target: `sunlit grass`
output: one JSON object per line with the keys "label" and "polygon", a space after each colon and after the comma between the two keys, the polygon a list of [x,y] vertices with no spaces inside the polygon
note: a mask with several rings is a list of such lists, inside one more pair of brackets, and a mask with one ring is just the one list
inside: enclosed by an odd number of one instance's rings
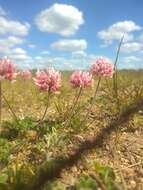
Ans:
{"label": "sunlit grass", "polygon": [[[71,88],[68,81],[69,73],[63,73],[63,84],[60,92],[51,98],[51,102],[44,120],[39,126],[37,122],[41,117],[45,108],[46,104],[47,93],[40,92],[33,84],[33,79],[25,81],[19,77],[15,82],[11,84],[5,81],[2,85],[3,92],[7,100],[14,111],[19,121],[19,124],[15,121],[5,101],[2,102],[2,124],[0,130],[0,168],[2,172],[2,177],[0,174],[0,180],[4,180],[0,184],[2,184],[2,189],[14,190],[19,188],[24,189],[26,183],[36,174],[38,166],[48,161],[49,163],[59,155],[66,155],[76,147],[87,137],[93,136],[95,134],[116,115],[120,114],[116,104],[116,99],[114,95],[114,90],[112,87],[112,79],[107,80],[103,79],[101,82],[97,96],[92,108],[89,113],[86,124],[82,125],[81,124],[86,114],[89,110],[91,101],[94,95],[94,88],[90,88],[84,91],[77,105],[77,113],[71,119],[70,126],[65,126],[64,124],[68,110],[73,104],[74,97],[76,90]],[[121,110],[134,101],[141,98],[143,95],[143,71],[118,71],[118,98]],[[85,175],[81,175],[78,182],[74,183],[77,187],[86,185],[85,178],[89,179],[89,185],[97,184],[95,179],[90,179],[91,177],[88,173]],[[95,84],[96,86],[98,80],[96,78]],[[143,121],[136,119],[137,122]],[[49,188],[52,184],[48,185]]]}

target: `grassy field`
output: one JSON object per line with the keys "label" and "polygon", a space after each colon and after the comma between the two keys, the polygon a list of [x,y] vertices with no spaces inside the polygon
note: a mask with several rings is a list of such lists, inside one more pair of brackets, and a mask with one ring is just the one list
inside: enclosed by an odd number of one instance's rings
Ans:
{"label": "grassy field", "polygon": [[[105,135],[105,140],[103,135],[103,143],[99,142],[99,145],[91,148],[86,144],[86,150],[82,155],[78,154],[79,159],[73,161],[69,159],[87,139],[91,140],[93,138],[112,122],[118,121],[118,117],[131,106],[134,105],[143,98],[143,71],[118,71],[117,89],[113,89],[113,79],[102,79],[96,98],[92,107],[90,106],[97,81],[95,78],[95,83],[92,88],[83,90],[80,98],[76,106],[75,112],[71,118],[69,118],[69,113],[75,102],[74,98],[78,90],[72,89],[69,83],[69,77],[70,73],[66,72],[62,72],[62,87],[60,92],[52,96],[50,100],[50,104],[45,119],[41,122],[38,121],[41,118],[47,103],[47,93],[39,91],[33,83],[32,79],[24,81],[20,76],[14,83],[4,82],[2,85],[3,93],[11,108],[16,115],[17,119],[12,114],[6,101],[2,99],[2,118],[0,130],[0,190],[21,190],[36,189],[36,185],[39,187],[37,189],[50,190],[94,190],[98,189],[109,190],[143,190],[143,184],[143,112],[142,107],[136,108],[136,110],[125,122],[121,122],[118,126]],[[46,181],[46,170],[52,171]],[[57,173],[55,168],[61,166]],[[42,182],[35,183],[38,178]],[[66,161],[67,157],[70,161],[68,164]],[[39,176],[43,176],[42,180]]]}

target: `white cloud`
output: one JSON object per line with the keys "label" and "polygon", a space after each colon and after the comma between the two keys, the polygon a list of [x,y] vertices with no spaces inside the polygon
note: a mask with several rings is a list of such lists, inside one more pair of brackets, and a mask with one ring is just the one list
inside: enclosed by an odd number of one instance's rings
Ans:
{"label": "white cloud", "polygon": [[15,46],[23,43],[24,41],[24,39],[14,36],[9,36],[6,38],[0,38],[0,55],[2,56],[6,56],[10,53],[11,49],[11,48],[15,47]]}
{"label": "white cloud", "polygon": [[143,32],[139,37],[139,41],[143,42]]}
{"label": "white cloud", "polygon": [[11,50],[8,55],[8,57],[14,61],[14,63],[18,65],[18,68],[22,68],[23,69],[27,68],[31,68],[36,65],[33,64],[35,64],[34,59],[30,56],[28,55],[27,51],[21,48],[15,48],[11,49]]}
{"label": "white cloud", "polygon": [[60,40],[55,42],[51,44],[51,48],[55,50],[62,51],[72,52],[85,50],[87,47],[87,42],[83,39],[79,39],[81,40]]}
{"label": "white cloud", "polygon": [[133,56],[126,56],[128,57],[124,57],[124,59],[123,59],[125,63],[138,62],[142,61],[142,58],[141,57]]}
{"label": "white cloud", "polygon": [[0,37],[0,42],[1,46],[7,47],[6,46],[8,47],[12,47],[16,45],[21,44],[25,41],[24,40],[18,37],[12,36],[8,36],[10,37],[4,38],[1,39]]}
{"label": "white cloud", "polygon": [[81,50],[80,51],[72,52],[72,56],[75,57],[79,57],[83,58],[83,57],[87,56],[86,52]]}
{"label": "white cloud", "polygon": [[1,57],[6,56],[7,56],[13,60],[15,61],[13,62],[19,63],[19,66],[24,64],[32,59],[25,50],[17,46],[22,44],[25,42],[24,35],[25,37],[28,33],[30,28],[30,24],[25,22],[25,23],[20,22],[15,20],[10,19],[5,11],[1,6],[0,8],[0,55]]}
{"label": "white cloud", "polygon": [[[9,47],[5,46],[1,46],[0,44],[0,56],[6,56],[9,52]],[[1,40],[0,42],[1,44]]]}
{"label": "white cloud", "polygon": [[[78,56],[76,57],[71,54],[72,55],[68,57],[62,56],[53,56],[41,57],[41,59],[37,59],[36,61],[36,65],[35,65],[36,67],[37,65],[38,69],[40,64],[40,68],[45,68],[50,66],[54,66],[56,69],[65,70],[83,69],[89,69],[91,65],[92,64],[94,63],[96,59],[103,57],[104,56],[100,56],[87,54],[81,58],[80,55],[78,58]],[[109,58],[105,57],[104,58],[108,59]]]}
{"label": "white cloud", "polygon": [[132,35],[131,32],[139,30],[141,30],[141,26],[138,25],[132,21],[128,21],[128,20],[126,21],[118,22],[110,26],[106,29],[99,32],[98,33],[98,37],[103,40],[105,44],[110,44],[114,41],[112,40],[120,40],[123,35],[124,35],[124,41],[130,41],[134,39],[133,33]]}
{"label": "white cloud", "polygon": [[91,64],[95,63],[96,60],[100,58],[106,59],[107,60],[111,62],[112,64],[113,62],[110,58],[103,55],[99,55],[91,54],[87,56],[88,60],[87,58],[88,62],[88,64],[93,65]]}
{"label": "white cloud", "polygon": [[19,47],[14,48],[13,46],[11,47],[6,46],[4,47],[5,46],[0,46],[0,56],[5,57],[3,56],[7,56],[11,59],[17,64],[20,66],[18,67],[25,67],[25,63],[26,64],[32,63],[33,60],[31,56],[28,55],[27,51]]}
{"label": "white cloud", "polygon": [[18,54],[26,54],[26,51],[24,49],[20,48],[15,48],[15,50],[14,48],[12,52]]}
{"label": "white cloud", "polygon": [[20,44],[24,42],[24,39],[14,36],[9,36],[8,38],[7,36],[7,41],[8,39],[9,43],[16,45],[16,44]]}
{"label": "white cloud", "polygon": [[12,59],[14,59],[16,61],[30,61],[31,59],[30,55],[29,57],[28,55],[26,51],[27,50],[25,50],[21,48],[14,48],[13,50],[12,48],[8,56]]}
{"label": "white cloud", "polygon": [[61,70],[65,70],[78,69],[83,68],[84,64],[82,66],[81,61],[81,59],[66,58],[66,57],[59,56],[55,57],[50,56],[46,57],[43,57],[43,58],[39,60],[38,59],[36,64],[37,68],[41,67],[39,68],[44,68],[48,67],[53,66],[57,69]]}
{"label": "white cloud", "polygon": [[51,53],[47,50],[45,50],[40,53],[43,55],[47,55]]}
{"label": "white cloud", "polygon": [[22,23],[18,21],[11,20],[2,16],[0,16],[0,34],[3,35],[9,34],[14,35],[23,36],[27,35],[30,28],[30,24],[26,22],[27,23]]}
{"label": "white cloud", "polygon": [[32,49],[36,48],[36,45],[34,44],[29,44],[28,47]]}
{"label": "white cloud", "polygon": [[35,59],[38,60],[42,60],[42,57],[40,56],[36,56]]}
{"label": "white cloud", "polygon": [[129,53],[136,52],[143,50],[143,44],[141,43],[136,42],[132,42],[130,43],[124,43],[121,48],[121,51],[125,53]]}
{"label": "white cloud", "polygon": [[121,62],[119,64],[120,69],[138,69],[142,68],[143,64],[142,66],[142,62],[143,58],[142,55],[131,55],[133,56],[122,57]]}
{"label": "white cloud", "polygon": [[60,4],[56,3],[55,4],[51,6],[51,7],[40,12],[37,16],[35,20],[36,24],[40,31],[47,32],[55,33],[59,34],[63,36],[69,36],[75,34],[75,33],[79,28],[80,25],[84,23],[84,21],[82,13],[78,9],[73,6],[64,4]]}

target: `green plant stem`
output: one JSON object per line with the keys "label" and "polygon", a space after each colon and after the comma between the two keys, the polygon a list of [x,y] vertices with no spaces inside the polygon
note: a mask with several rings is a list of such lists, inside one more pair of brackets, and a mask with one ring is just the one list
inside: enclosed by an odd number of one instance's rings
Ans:
{"label": "green plant stem", "polygon": [[94,94],[93,98],[91,102],[90,107],[88,111],[84,117],[85,118],[81,121],[80,125],[83,125],[86,121],[92,108],[93,104],[93,102],[94,102],[99,88],[101,80],[101,77],[99,77],[98,81]]}
{"label": "green plant stem", "polygon": [[43,121],[46,115],[47,111],[49,107],[50,101],[50,92],[48,92],[48,99],[46,107],[43,115],[40,121],[40,122]]}
{"label": "green plant stem", "polygon": [[15,119],[15,120],[17,123],[18,124],[19,124],[18,119],[18,118],[10,105],[6,98],[3,94],[1,94],[4,100],[8,106],[10,111],[11,111],[12,114]]}
{"label": "green plant stem", "polygon": [[[65,122],[67,118],[69,113],[70,113],[72,109],[72,105],[71,107],[69,107],[66,111],[64,115],[64,120]],[[78,93],[76,90],[74,97],[72,101],[72,103],[73,105],[75,101]]]}
{"label": "green plant stem", "polygon": [[73,107],[71,109],[70,113],[69,111],[69,115],[70,117],[68,121],[67,119],[66,126],[71,124],[71,120],[74,115],[74,110],[76,107],[78,101],[82,93],[82,89],[83,90],[81,86],[79,90],[79,91],[75,99],[74,98]]}
{"label": "green plant stem", "polygon": [[118,109],[120,109],[119,106],[120,108],[119,104],[118,93],[118,77],[117,68],[117,64],[119,57],[119,55],[122,43],[123,43],[124,35],[121,39],[118,47],[116,56],[114,64],[114,68],[113,81],[113,88],[115,97],[117,101],[117,105]]}
{"label": "green plant stem", "polygon": [[76,99],[75,98],[74,104],[71,110],[71,113],[69,114],[73,115],[74,110],[81,95],[82,91],[82,87],[80,87],[79,92]]}
{"label": "green plant stem", "polygon": [[2,84],[0,80],[0,123],[1,125],[2,113]]}

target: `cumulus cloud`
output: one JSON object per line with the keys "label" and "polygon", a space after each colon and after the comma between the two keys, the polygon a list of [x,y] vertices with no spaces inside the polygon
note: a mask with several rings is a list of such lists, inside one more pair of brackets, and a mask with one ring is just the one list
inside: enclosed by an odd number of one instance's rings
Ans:
{"label": "cumulus cloud", "polygon": [[34,44],[28,44],[28,47],[32,49],[36,48],[36,45]]}
{"label": "cumulus cloud", "polygon": [[17,61],[21,61],[22,64],[22,61],[27,62],[25,61],[30,61],[31,59],[30,55],[29,57],[28,55],[26,51],[27,50],[25,50],[21,48],[14,48],[13,50],[12,48],[8,56],[12,59],[16,61],[17,63]]}
{"label": "cumulus cloud", "polygon": [[56,3],[49,8],[48,8],[40,12],[36,17],[35,21],[37,26],[40,31],[47,32],[55,33],[59,34],[63,36],[69,36],[75,34],[75,32],[79,29],[80,25],[84,23],[82,12],[73,6],[65,4],[60,4]]}
{"label": "cumulus cloud", "polygon": [[81,64],[81,59],[65,58],[67,57],[59,56],[50,56],[46,57],[42,57],[41,59],[36,59],[36,67],[39,68],[44,68],[53,66],[57,69],[62,70],[67,70],[80,69],[84,67],[85,66],[82,62]]}
{"label": "cumulus cloud", "polygon": [[[54,66],[56,69],[65,70],[84,69],[82,70],[89,69],[91,65],[92,64],[100,57],[100,58],[102,57],[103,58],[103,56],[100,56],[89,54],[85,54],[83,57],[79,56],[73,56],[73,54],[70,54],[72,55],[68,57],[62,56],[52,56],[52,55],[45,57],[42,56],[41,58],[36,60],[36,67],[37,65],[38,69],[40,64],[40,68],[45,68],[50,66]],[[109,58],[105,57],[104,58],[108,59]]]}
{"label": "cumulus cloud", "polygon": [[26,22],[19,22],[19,21],[8,18],[8,15],[6,11],[1,7],[0,8],[0,56],[2,57],[7,56],[13,60],[15,62],[19,64],[19,66],[22,66],[32,60],[32,57],[29,56],[26,50],[23,49],[19,47],[17,47],[25,42],[25,36],[28,35],[29,30],[30,28],[30,24]]}
{"label": "cumulus cloud", "polygon": [[8,36],[7,38],[3,38],[1,39],[0,37],[0,42],[1,46],[6,47],[12,47],[19,44],[21,44],[25,41],[23,39],[15,36]]}
{"label": "cumulus cloud", "polygon": [[23,43],[24,41],[24,39],[14,36],[9,36],[6,38],[0,38],[0,54],[1,56],[5,56],[9,54],[11,50],[11,48],[16,47],[14,46],[19,45]]}
{"label": "cumulus cloud", "polygon": [[12,48],[8,55],[9,58],[13,60],[15,64],[17,64],[19,68],[25,69],[30,68],[30,69],[34,67],[33,66],[35,67],[34,62],[35,64],[33,57],[32,58],[29,54],[28,56],[28,52],[22,48],[18,48],[20,47],[16,48]]}
{"label": "cumulus cloud", "polygon": [[42,60],[42,57],[40,56],[36,56],[35,59],[38,60]]}
{"label": "cumulus cloud", "polygon": [[128,57],[124,57],[124,62],[127,63],[134,62],[138,62],[142,61],[142,58],[141,57],[133,56],[126,56]]}
{"label": "cumulus cloud", "polygon": [[22,48],[18,47],[6,48],[8,49],[4,48],[1,48],[1,45],[0,48],[0,56],[4,57],[5,56],[6,56],[13,60],[13,61],[17,66],[18,64],[18,68],[33,68],[32,65],[33,65],[35,69],[35,65],[34,65],[35,63],[33,59],[34,58],[29,55],[28,56],[28,52]]}
{"label": "cumulus cloud", "polygon": [[118,22],[110,26],[106,29],[99,32],[98,33],[98,37],[103,40],[105,44],[112,44],[113,40],[120,40],[123,35],[124,35],[124,41],[130,41],[134,39],[134,37],[132,33],[130,32],[141,30],[141,26],[138,25],[132,21],[128,21],[128,20],[126,21]]}
{"label": "cumulus cloud", "polygon": [[143,50],[143,44],[138,42],[132,42],[128,43],[124,43],[121,48],[121,51],[125,53],[131,53],[141,51]]}
{"label": "cumulus cloud", "polygon": [[55,42],[51,44],[51,48],[58,51],[63,51],[72,52],[85,50],[87,47],[87,42],[83,39],[79,39],[81,40],[60,40]]}
{"label": "cumulus cloud", "polygon": [[4,35],[9,34],[14,35],[23,36],[27,35],[30,28],[30,24],[26,22],[27,23],[20,23],[22,22],[12,20],[4,17],[5,16],[0,16],[0,35]]}
{"label": "cumulus cloud", "polygon": [[30,63],[31,63],[33,59],[32,58],[32,57],[28,55],[27,51],[19,47],[16,46],[23,43],[23,39],[13,36],[10,36],[6,39],[0,39],[0,45],[1,43],[0,50],[0,56],[2,57],[7,56],[11,59],[17,64],[21,67],[25,67],[25,64]]}
{"label": "cumulus cloud", "polygon": [[80,51],[72,52],[72,56],[75,57],[83,58],[87,56],[86,52],[81,50]]}
{"label": "cumulus cloud", "polygon": [[143,42],[143,32],[139,37],[139,41]]}

